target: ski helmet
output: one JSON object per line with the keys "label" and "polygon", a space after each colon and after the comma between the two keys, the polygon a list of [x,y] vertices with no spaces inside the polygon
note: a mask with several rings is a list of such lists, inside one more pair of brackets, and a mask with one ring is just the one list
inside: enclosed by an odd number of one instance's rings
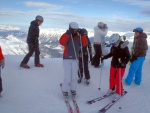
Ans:
{"label": "ski helmet", "polygon": [[77,23],[76,22],[72,22],[69,24],[69,28],[74,29],[79,29],[79,27]]}
{"label": "ski helmet", "polygon": [[144,30],[140,27],[138,27],[134,29],[133,32],[137,32],[142,33],[143,31]]}
{"label": "ski helmet", "polygon": [[42,16],[38,15],[37,15],[35,19],[35,20],[40,21],[42,21],[43,23],[44,19]]}
{"label": "ski helmet", "polygon": [[116,33],[114,34],[112,34],[109,39],[109,42],[112,43],[117,43],[118,41],[119,39],[120,41],[120,35]]}

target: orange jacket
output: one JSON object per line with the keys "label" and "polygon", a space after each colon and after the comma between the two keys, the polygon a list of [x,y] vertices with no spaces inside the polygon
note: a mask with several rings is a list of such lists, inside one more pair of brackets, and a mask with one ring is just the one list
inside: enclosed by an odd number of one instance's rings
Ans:
{"label": "orange jacket", "polygon": [[[69,30],[61,36],[59,41],[61,45],[63,45],[64,46],[63,59],[76,59],[76,58],[73,45],[72,40],[73,39],[74,44],[76,52],[77,58],[79,57],[79,51],[81,46],[80,39],[80,35],[77,35],[71,38],[71,34]],[[82,36],[81,38],[82,42],[82,45],[85,46],[87,45],[87,41],[86,36]]]}
{"label": "orange jacket", "polygon": [[1,47],[0,48],[0,60],[3,60],[4,58]]}

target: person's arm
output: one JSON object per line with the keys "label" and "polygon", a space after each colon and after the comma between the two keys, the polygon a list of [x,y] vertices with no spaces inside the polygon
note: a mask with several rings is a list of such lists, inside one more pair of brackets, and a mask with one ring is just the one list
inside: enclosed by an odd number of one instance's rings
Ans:
{"label": "person's arm", "polygon": [[64,46],[65,46],[67,42],[69,37],[68,36],[65,32],[60,38],[59,43]]}

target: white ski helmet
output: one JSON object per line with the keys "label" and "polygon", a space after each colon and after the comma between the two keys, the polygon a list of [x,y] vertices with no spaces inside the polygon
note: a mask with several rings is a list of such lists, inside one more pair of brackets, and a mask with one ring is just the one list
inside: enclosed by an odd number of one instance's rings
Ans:
{"label": "white ski helmet", "polygon": [[42,16],[38,15],[37,15],[35,19],[35,20],[39,20],[43,22],[44,20],[44,18]]}
{"label": "white ski helmet", "polygon": [[74,29],[79,29],[79,27],[77,23],[76,22],[72,22],[69,24],[69,28]]}
{"label": "white ski helmet", "polygon": [[109,39],[110,44],[111,43],[116,43],[119,39],[120,41],[120,35],[116,33],[114,34],[112,34]]}

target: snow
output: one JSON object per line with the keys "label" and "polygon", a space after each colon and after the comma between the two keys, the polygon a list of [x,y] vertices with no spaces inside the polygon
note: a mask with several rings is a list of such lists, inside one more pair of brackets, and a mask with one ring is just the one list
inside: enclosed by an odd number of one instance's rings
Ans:
{"label": "snow", "polygon": [[[5,55],[6,66],[2,71],[3,86],[3,90],[2,94],[3,96],[0,100],[0,113],[68,113],[60,90],[59,84],[63,81],[63,73],[62,58],[49,58],[41,59],[41,61],[45,66],[44,68],[40,68],[34,67],[34,59],[32,56],[29,63],[31,69],[25,69],[19,68],[19,65],[24,56],[14,55]],[[129,92],[125,96],[110,109],[109,109],[107,113],[150,113],[149,105],[150,97],[149,95],[150,93],[149,81],[150,79],[149,73],[150,53],[149,51],[143,66],[143,80],[141,86],[132,85],[123,87]],[[109,60],[105,60],[105,65],[102,71],[101,90],[98,90],[99,84],[100,68],[95,68],[90,65],[91,81],[88,87],[83,80],[82,84],[78,84],[77,93],[77,101],[80,108],[81,113],[97,113],[99,109],[103,107],[113,99],[113,96],[91,105],[86,104],[86,101],[103,95],[108,89],[110,61],[112,59],[107,59]],[[129,66],[128,64],[126,71],[125,76],[127,75]],[[119,106],[121,106],[123,110],[118,110]],[[71,101],[71,105],[73,105],[72,103]]]}

